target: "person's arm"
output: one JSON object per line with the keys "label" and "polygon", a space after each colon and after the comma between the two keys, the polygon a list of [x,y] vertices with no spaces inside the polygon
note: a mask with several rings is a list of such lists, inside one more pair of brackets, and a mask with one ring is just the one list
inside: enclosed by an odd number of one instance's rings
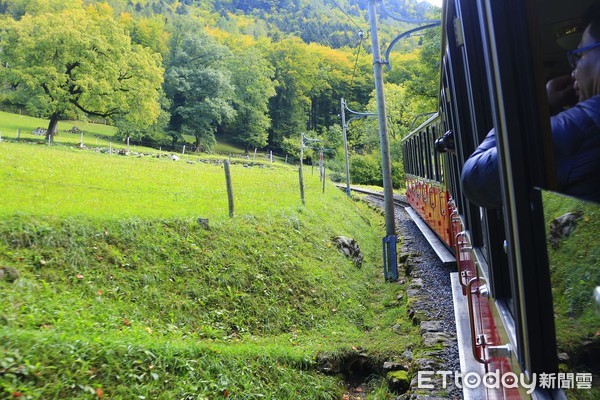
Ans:
{"label": "person's arm", "polygon": [[500,177],[496,144],[495,131],[491,130],[483,141],[464,164],[461,177],[463,193],[471,202],[481,207],[490,208],[499,208],[502,204],[502,200],[500,184]]}
{"label": "person's arm", "polygon": [[580,103],[573,107],[551,118],[551,125],[558,186],[558,190],[564,193],[600,202],[600,181],[597,176],[600,169],[600,94]]}
{"label": "person's arm", "polygon": [[555,115],[562,111],[566,108],[575,105],[577,102],[577,97],[573,86],[574,80],[570,74],[558,77],[547,82],[546,87],[549,109],[551,115]]}

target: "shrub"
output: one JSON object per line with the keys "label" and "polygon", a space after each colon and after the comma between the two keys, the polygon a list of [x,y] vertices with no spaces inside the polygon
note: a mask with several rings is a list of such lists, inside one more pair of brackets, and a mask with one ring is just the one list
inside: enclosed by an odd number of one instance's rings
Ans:
{"label": "shrub", "polygon": [[373,155],[355,155],[350,158],[350,174],[352,183],[357,184],[382,186],[383,184],[380,159]]}

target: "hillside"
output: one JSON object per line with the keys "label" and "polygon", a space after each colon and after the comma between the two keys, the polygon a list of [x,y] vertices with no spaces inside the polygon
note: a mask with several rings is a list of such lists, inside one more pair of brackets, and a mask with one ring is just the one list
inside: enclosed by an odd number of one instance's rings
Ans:
{"label": "hillside", "polygon": [[[0,41],[0,110],[42,118],[46,140],[52,141],[60,121],[101,121],[114,127],[116,140],[161,149],[183,149],[204,152],[214,151],[217,136],[248,151],[256,149],[298,159],[300,153],[299,135],[302,131],[319,140],[317,147],[304,152],[307,161],[318,156],[318,150],[327,149],[325,156],[340,173],[343,169],[343,151],[339,113],[340,99],[344,98],[353,110],[370,111],[375,109],[372,59],[364,1],[321,2],[314,0],[293,0],[281,2],[251,1],[145,1],[18,0],[0,3],[0,18],[3,24]],[[394,68],[385,74],[391,133],[396,150],[416,115],[436,109],[439,71],[439,29],[400,40],[389,59]],[[378,133],[376,121],[354,121],[347,131],[350,153],[370,156],[376,169],[379,164]],[[426,4],[408,0],[385,5],[395,15],[416,19],[436,18],[439,11]],[[402,22],[379,13],[381,45],[384,50],[399,33],[415,27],[415,23]]]}
{"label": "hillside", "polygon": [[[97,398],[198,398],[339,399],[346,390],[344,372],[327,374],[318,360],[326,357],[341,360],[361,354],[378,366],[385,360],[399,360],[399,354],[415,340],[415,327],[404,321],[405,305],[395,299],[404,288],[383,283],[380,261],[381,216],[360,202],[354,202],[328,183],[324,195],[318,177],[306,172],[307,206],[300,205],[296,169],[278,163],[247,166],[240,162],[232,165],[235,198],[239,203],[234,219],[227,215],[223,171],[219,165],[205,164],[191,157],[175,162],[167,158],[137,158],[31,144],[0,142],[0,178],[3,207],[0,219],[0,295],[3,300],[0,310],[0,398]],[[338,251],[331,238],[342,235],[357,239],[365,259],[360,268]],[[376,373],[370,379],[370,398],[387,398],[387,382]],[[46,165],[55,165],[51,175],[38,179],[35,174]]]}

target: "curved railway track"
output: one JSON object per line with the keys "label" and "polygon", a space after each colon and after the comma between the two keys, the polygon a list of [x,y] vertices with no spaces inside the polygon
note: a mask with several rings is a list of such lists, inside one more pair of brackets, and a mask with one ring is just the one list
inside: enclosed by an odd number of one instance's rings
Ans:
{"label": "curved railway track", "polygon": [[[443,242],[439,238],[419,216],[415,210],[413,210],[407,199],[404,195],[394,194],[393,198],[396,209],[401,208],[410,216],[440,260],[446,265],[451,266],[455,265],[456,261],[454,256]],[[350,187],[350,190],[357,193],[365,194],[383,201],[384,197],[382,192],[370,189],[354,187]],[[339,188],[345,190],[345,186],[338,185]]]}
{"label": "curved railway track", "polygon": [[[378,191],[364,188],[354,187],[350,187],[350,190],[357,193],[366,194],[380,199],[384,198],[383,192]],[[394,204],[397,206],[406,207],[410,206],[405,196],[397,194],[394,194]],[[337,185],[338,188],[345,190],[347,188],[341,185]]]}
{"label": "curved railway track", "polygon": [[[419,325],[422,338],[422,343],[404,351],[404,355],[416,371],[460,371],[460,364],[455,322],[450,273],[456,271],[454,264],[442,262],[409,212],[409,204],[403,196],[394,194],[396,228],[400,242],[399,248],[401,276],[397,284],[407,285],[406,291],[407,311],[414,324]],[[435,389],[422,390],[417,387],[417,378],[411,382],[411,396],[425,395],[434,398],[462,399],[462,390],[451,383],[444,388],[442,382],[434,382]],[[363,200],[376,207],[383,208],[383,193],[374,190],[350,187],[353,192],[366,195]]]}

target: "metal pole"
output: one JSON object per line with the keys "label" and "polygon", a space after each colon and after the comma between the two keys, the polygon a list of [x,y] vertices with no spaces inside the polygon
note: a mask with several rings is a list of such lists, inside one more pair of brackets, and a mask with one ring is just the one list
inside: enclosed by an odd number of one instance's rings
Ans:
{"label": "metal pole", "polygon": [[397,261],[395,251],[395,234],[396,234],[391,171],[391,166],[386,112],[382,70],[382,65],[385,61],[381,59],[378,36],[376,5],[376,0],[369,0],[368,5],[373,58],[374,77],[378,112],[381,154],[382,156],[382,167],[386,232],[388,239],[394,239],[388,241],[388,245],[384,245],[384,252],[387,248],[387,265],[383,267],[391,274],[386,275],[386,279],[397,280]]}
{"label": "metal pole", "polygon": [[343,133],[343,139],[345,155],[345,161],[346,183],[346,193],[349,198],[351,196],[350,187],[350,183],[349,160],[348,148],[347,133],[347,126],[345,116],[345,100],[341,97],[341,113]]}

